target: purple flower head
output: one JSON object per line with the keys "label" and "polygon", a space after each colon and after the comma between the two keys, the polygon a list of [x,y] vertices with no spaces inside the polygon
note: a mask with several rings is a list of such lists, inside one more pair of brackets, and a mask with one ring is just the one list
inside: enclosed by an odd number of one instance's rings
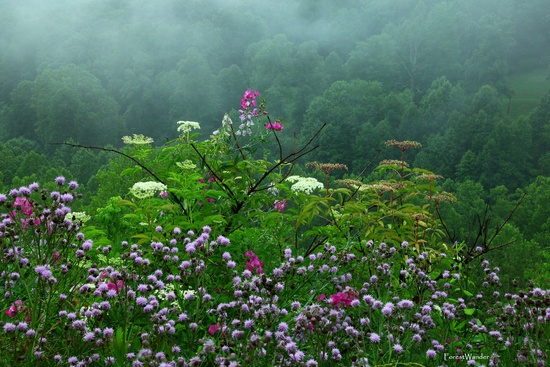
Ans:
{"label": "purple flower head", "polygon": [[59,176],[55,178],[55,182],[59,185],[61,186],[65,184],[65,177],[61,176]]}
{"label": "purple flower head", "polygon": [[376,343],[375,344],[380,342],[381,338],[380,337],[377,333],[371,333],[369,337],[369,339],[372,343]]}
{"label": "purple flower head", "polygon": [[61,199],[64,203],[68,203],[72,202],[74,198],[72,194],[66,193],[61,195]]}
{"label": "purple flower head", "polygon": [[31,194],[31,190],[28,188],[24,186],[23,186],[19,188],[19,191],[18,189],[20,195],[25,196],[29,196]]}
{"label": "purple flower head", "polygon": [[48,265],[42,266],[40,265],[35,267],[35,272],[45,279],[49,279],[52,275],[52,273],[50,270],[50,266]]}

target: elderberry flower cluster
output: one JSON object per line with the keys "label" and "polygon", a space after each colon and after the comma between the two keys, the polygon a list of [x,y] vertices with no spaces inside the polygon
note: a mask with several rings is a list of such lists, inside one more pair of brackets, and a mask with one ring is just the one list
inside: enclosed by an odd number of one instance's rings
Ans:
{"label": "elderberry flower cluster", "polygon": [[138,182],[133,185],[130,189],[130,193],[134,196],[139,199],[143,199],[153,197],[156,193],[163,192],[167,190],[167,186],[161,183],[153,181],[147,181],[145,182]]}
{"label": "elderberry flower cluster", "polygon": [[185,135],[189,133],[193,130],[196,129],[200,129],[200,125],[198,122],[190,121],[178,121],[177,124],[179,125],[177,129],[177,131],[181,132],[184,136]]}
{"label": "elderberry flower cluster", "polygon": [[311,177],[303,177],[295,175],[293,176],[286,177],[286,181],[293,183],[290,189],[294,192],[302,192],[307,194],[311,194],[315,190],[323,188],[323,184],[316,179]]}
{"label": "elderberry flower cluster", "polygon": [[124,144],[131,145],[143,145],[150,144],[154,142],[153,138],[147,137],[142,134],[134,134],[130,137],[131,136],[123,136],[122,139],[124,143]]}

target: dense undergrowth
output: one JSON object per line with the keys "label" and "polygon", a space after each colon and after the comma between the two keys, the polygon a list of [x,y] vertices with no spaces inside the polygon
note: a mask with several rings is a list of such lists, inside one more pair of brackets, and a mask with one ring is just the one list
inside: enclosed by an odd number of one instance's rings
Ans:
{"label": "dense undergrowth", "polygon": [[[296,161],[315,149],[313,136],[303,145],[284,153],[278,138],[286,132],[281,121],[272,121],[256,91],[247,91],[243,97],[238,123],[225,115],[220,128],[207,141],[195,141],[198,122],[178,121],[179,138],[158,149],[144,136],[126,137],[127,148],[121,153],[136,163],[123,174],[149,177],[130,188],[132,199],[114,198],[94,217],[70,208],[80,197],[77,183],[58,176],[55,190],[42,190],[37,182],[0,194],[1,219],[0,234],[2,286],[0,348],[3,366],[211,366],[408,366],[469,365],[476,366],[545,365],[550,343],[550,292],[537,287],[503,292],[498,269],[484,259],[492,244],[447,243],[439,208],[455,200],[454,196],[437,188],[438,175],[406,164],[407,150],[421,148],[415,141],[387,141],[387,145],[401,151],[401,160],[380,162],[375,169],[380,180],[366,182],[361,175],[340,180],[331,179],[331,172],[348,168],[339,163],[313,162],[299,168]],[[268,156],[267,142],[279,147],[277,156]]]}

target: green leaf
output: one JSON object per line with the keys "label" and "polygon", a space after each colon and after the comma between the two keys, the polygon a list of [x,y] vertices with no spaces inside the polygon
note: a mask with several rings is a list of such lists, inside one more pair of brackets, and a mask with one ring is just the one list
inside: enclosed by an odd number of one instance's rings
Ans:
{"label": "green leaf", "polygon": [[464,313],[467,315],[471,315],[469,316],[473,315],[476,310],[475,308],[466,308],[465,310],[464,308]]}
{"label": "green leaf", "polygon": [[462,290],[465,295],[469,297],[472,297],[473,295],[472,293],[464,289]]}

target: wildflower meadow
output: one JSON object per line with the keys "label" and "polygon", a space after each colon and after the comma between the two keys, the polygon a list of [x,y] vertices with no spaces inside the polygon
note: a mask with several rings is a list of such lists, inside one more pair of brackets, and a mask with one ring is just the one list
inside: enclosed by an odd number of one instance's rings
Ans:
{"label": "wildflower meadow", "polygon": [[[239,110],[224,116],[220,126],[210,137],[199,141],[200,123],[180,120],[175,128],[180,136],[158,148],[145,136],[124,137],[125,148],[120,153],[136,164],[120,176],[138,177],[125,198],[115,198],[96,215],[70,209],[81,197],[78,183],[60,176],[54,182],[32,183],[0,195],[0,288],[0,366],[369,366],[545,366],[550,350],[550,292],[534,285],[511,293],[502,291],[498,266],[488,262],[483,256],[494,249],[490,244],[446,243],[445,220],[439,216],[441,206],[454,204],[455,196],[438,188],[439,174],[411,166],[406,161],[408,149],[422,149],[415,141],[387,141],[388,149],[395,149],[402,159],[371,162],[369,177],[349,173],[345,165],[334,162],[308,162],[307,154],[316,149],[316,134],[299,139],[285,135],[284,120],[272,119],[257,90],[245,91]],[[281,140],[294,140],[293,149],[285,152]]]}

